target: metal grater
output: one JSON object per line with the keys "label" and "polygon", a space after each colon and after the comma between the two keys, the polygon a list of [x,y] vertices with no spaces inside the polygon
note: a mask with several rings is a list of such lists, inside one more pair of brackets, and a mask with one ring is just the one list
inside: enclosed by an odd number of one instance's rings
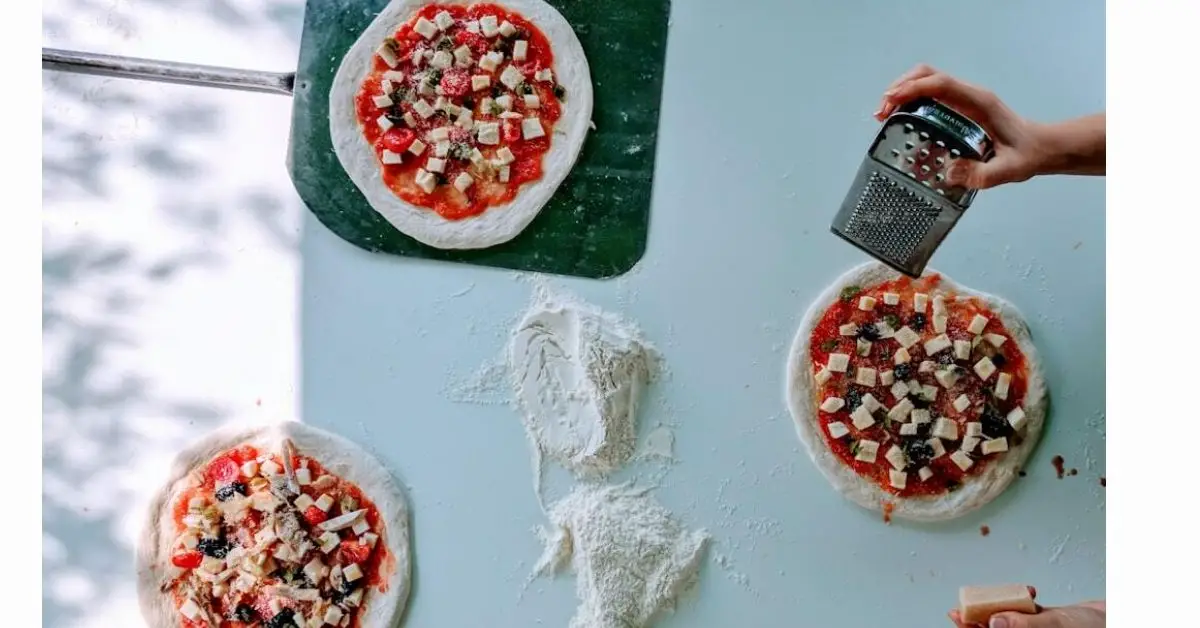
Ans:
{"label": "metal grater", "polygon": [[972,202],[977,190],[944,184],[946,170],[958,159],[989,160],[992,155],[992,141],[978,124],[933,100],[923,99],[905,105],[887,119],[861,164],[854,182],[831,225],[831,231],[884,263],[912,277],[919,277],[932,255]]}

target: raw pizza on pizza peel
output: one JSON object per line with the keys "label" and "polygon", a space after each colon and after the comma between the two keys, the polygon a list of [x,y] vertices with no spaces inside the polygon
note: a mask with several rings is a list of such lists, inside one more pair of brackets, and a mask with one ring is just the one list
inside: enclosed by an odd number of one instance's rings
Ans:
{"label": "raw pizza on pizza peel", "polygon": [[968,289],[931,270],[915,281],[877,263],[866,263],[845,273],[818,297],[801,321],[788,360],[786,396],[799,436],[817,467],[838,491],[861,506],[915,521],[951,520],[979,508],[1001,494],[1019,472],[1040,437],[1046,414],[1047,394],[1040,363],[1025,320],[1015,306],[998,297]]}
{"label": "raw pizza on pizza peel", "polygon": [[546,204],[577,160],[590,122],[593,98],[590,73],[584,51],[572,28],[557,10],[541,0],[502,0],[498,2],[435,0],[392,0],[372,22],[343,58],[330,91],[330,128],[333,147],[344,169],[371,205],[397,229],[424,244],[445,249],[480,249],[508,241],[522,231]]}
{"label": "raw pizza on pizza peel", "polygon": [[311,628],[322,626],[385,628],[395,625],[402,614],[410,588],[409,526],[406,499],[389,472],[363,449],[343,438],[293,421],[272,426],[215,432],[177,455],[169,479],[152,500],[137,552],[138,593],[143,616],[152,628]]}

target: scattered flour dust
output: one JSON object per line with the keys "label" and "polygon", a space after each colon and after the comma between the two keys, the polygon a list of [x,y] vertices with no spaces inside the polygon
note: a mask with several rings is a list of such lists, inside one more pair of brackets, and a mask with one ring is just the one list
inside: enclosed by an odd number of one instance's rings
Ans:
{"label": "scattered flour dust", "polygon": [[538,286],[533,303],[515,329],[510,341],[508,358],[518,407],[535,450],[539,476],[542,456],[549,457],[582,479],[601,477],[617,469],[630,459],[636,448],[637,408],[643,390],[659,371],[659,356],[634,324],[591,305]]}
{"label": "scattered flour dust", "polygon": [[673,611],[677,598],[695,582],[710,537],[705,530],[689,531],[643,489],[637,489],[627,484],[604,486],[584,484],[576,487],[569,495],[553,505],[548,513],[552,526],[540,531],[546,549],[534,571],[536,575],[557,573],[569,565],[576,575],[576,589],[580,602],[569,628],[643,628],[662,612]]}

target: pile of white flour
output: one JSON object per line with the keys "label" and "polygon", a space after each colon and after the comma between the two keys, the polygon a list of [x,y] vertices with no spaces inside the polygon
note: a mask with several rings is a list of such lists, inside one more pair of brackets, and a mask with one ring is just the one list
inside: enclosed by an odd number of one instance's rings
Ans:
{"label": "pile of white flour", "polygon": [[648,625],[659,613],[673,609],[677,597],[695,582],[709,537],[705,530],[689,532],[644,489],[638,490],[627,485],[611,486],[581,485],[552,507],[549,513],[552,527],[541,532],[547,547],[535,571],[539,574],[558,572],[569,564],[576,575],[576,586],[580,604],[569,628],[641,628]]}
{"label": "pile of white flour", "polygon": [[658,356],[635,326],[610,313],[542,288],[538,290],[532,305],[517,326],[510,341],[508,360],[512,373],[516,400],[526,429],[539,454],[557,462],[579,477],[592,478],[604,476],[629,461],[636,447],[637,412],[639,396],[658,370]]}

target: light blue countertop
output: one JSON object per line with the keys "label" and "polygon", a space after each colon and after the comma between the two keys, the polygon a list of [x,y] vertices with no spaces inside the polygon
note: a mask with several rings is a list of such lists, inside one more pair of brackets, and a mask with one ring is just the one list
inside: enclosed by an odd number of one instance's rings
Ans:
{"label": "light blue countertop", "polygon": [[[884,525],[877,514],[858,509],[832,491],[800,449],[782,394],[785,356],[802,311],[825,285],[864,256],[828,233],[828,225],[878,124],[870,118],[884,86],[920,60],[997,91],[1015,111],[1047,122],[1104,109],[1104,6],[1098,2],[918,3],[675,0],[670,29],[650,239],[646,255],[634,272],[610,282],[553,278],[554,283],[637,321],[665,355],[671,376],[654,387],[641,415],[642,434],[660,422],[673,425],[678,460],[655,495],[693,527],[706,527],[715,541],[697,588],[662,626],[949,626],[944,617],[962,583],[1023,582],[1036,585],[1046,605],[1103,597],[1105,581],[1105,371],[1104,180],[1051,178],[982,193],[934,259],[932,266],[966,285],[1007,297],[1026,313],[1045,363],[1053,404],[1050,424],[1024,478],[983,511],[947,525]],[[506,333],[530,297],[530,287],[512,272],[367,254],[339,240],[308,215],[301,244],[302,417],[363,442],[399,472],[413,503],[417,579],[407,626],[565,626],[576,605],[572,578],[524,583],[541,547],[530,529],[545,522],[532,490],[529,448],[514,409],[502,404],[463,403],[453,390],[504,348]],[[1079,475],[1056,480],[1050,459],[1060,453]]]}

